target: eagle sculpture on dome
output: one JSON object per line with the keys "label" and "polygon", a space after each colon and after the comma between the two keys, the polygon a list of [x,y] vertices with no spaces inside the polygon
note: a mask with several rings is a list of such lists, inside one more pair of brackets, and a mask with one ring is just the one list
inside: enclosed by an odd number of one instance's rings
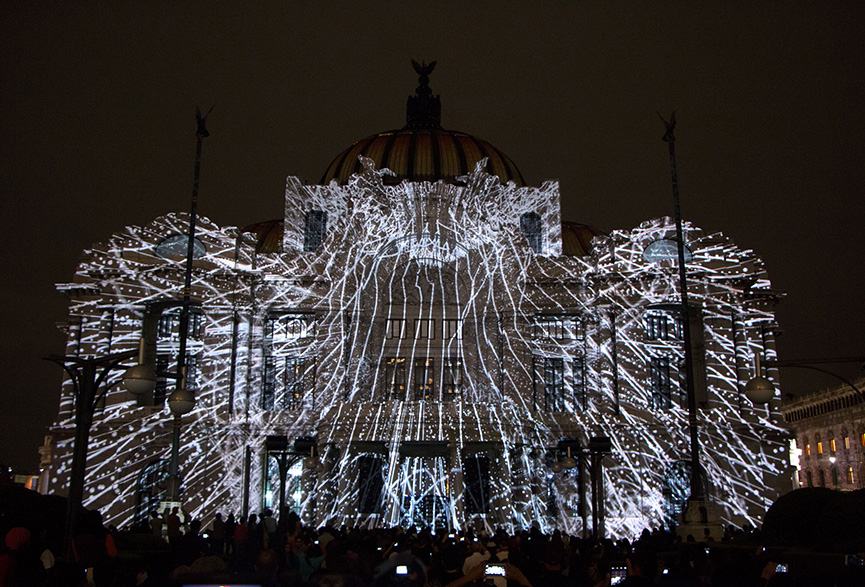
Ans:
{"label": "eagle sculpture on dome", "polygon": [[438,61],[432,61],[428,66],[424,60],[420,64],[413,59],[411,59],[412,66],[419,76],[419,86],[428,86],[429,82],[429,75],[434,69]]}

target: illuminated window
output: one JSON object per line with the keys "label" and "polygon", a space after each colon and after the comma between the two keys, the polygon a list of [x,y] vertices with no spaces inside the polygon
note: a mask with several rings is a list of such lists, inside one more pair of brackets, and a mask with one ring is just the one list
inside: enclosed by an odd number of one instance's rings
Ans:
{"label": "illuminated window", "polygon": [[834,438],[830,440],[830,452],[834,453],[835,451],[836,453],[836,442]]}
{"label": "illuminated window", "polygon": [[399,399],[404,398],[406,382],[406,359],[403,357],[386,358],[385,367],[385,393],[388,398]]}
{"label": "illuminated window", "polygon": [[671,391],[670,368],[669,358],[665,357],[652,357],[650,364],[650,381],[652,396],[652,406],[657,409],[669,409],[671,406]]}
{"label": "illuminated window", "polygon": [[847,483],[852,485],[853,483],[854,485],[854,477],[853,468],[852,466],[848,466],[846,472]]}
{"label": "illuminated window", "polygon": [[308,252],[315,251],[322,243],[326,234],[327,220],[327,212],[319,210],[312,210],[306,213],[305,220],[304,245],[304,251]]}
{"label": "illuminated window", "polygon": [[415,399],[420,400],[429,400],[433,399],[434,387],[434,358],[415,358],[414,365]]}
{"label": "illuminated window", "polygon": [[843,441],[845,450],[849,450],[850,446],[849,436],[844,436]]}
{"label": "illuminated window", "polygon": [[822,442],[818,442],[817,445],[817,449],[818,455],[822,455],[823,453],[823,444]]}
{"label": "illuminated window", "polygon": [[414,319],[414,339],[431,339],[435,338],[435,319]]}
{"label": "illuminated window", "polygon": [[811,448],[810,444],[806,444],[805,447],[805,456],[811,457]]}
{"label": "illuminated window", "polygon": [[406,338],[406,320],[397,318],[398,319],[388,319],[386,327],[386,338],[391,339],[393,338],[402,339]]}
{"label": "illuminated window", "polygon": [[442,385],[443,399],[447,400],[460,396],[462,381],[462,362],[460,358],[454,357],[447,357],[443,359],[443,376]]}
{"label": "illuminated window", "polygon": [[520,220],[520,227],[523,234],[527,240],[530,247],[537,254],[543,253],[543,223],[541,218],[536,212],[528,212],[521,215]]}
{"label": "illuminated window", "polygon": [[864,448],[865,446],[865,434],[864,432],[861,436],[861,444]]}
{"label": "illuminated window", "polygon": [[564,391],[564,360],[561,358],[550,358],[548,357],[544,359],[544,379],[545,403],[547,410],[554,412],[561,412],[565,410]]}
{"label": "illuminated window", "polygon": [[442,319],[442,337],[444,340],[455,339],[462,339],[463,335],[463,320],[459,319]]}

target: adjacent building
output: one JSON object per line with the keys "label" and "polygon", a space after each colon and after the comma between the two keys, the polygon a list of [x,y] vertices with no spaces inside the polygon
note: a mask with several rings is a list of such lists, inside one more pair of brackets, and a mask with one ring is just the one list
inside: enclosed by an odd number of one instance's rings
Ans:
{"label": "adjacent building", "polygon": [[[723,235],[685,223],[691,321],[680,320],[674,224],[664,216],[606,234],[585,225],[561,221],[559,184],[526,185],[514,162],[483,139],[440,127],[440,100],[429,91],[427,69],[419,67],[420,85],[408,101],[406,126],[359,140],[334,159],[317,185],[287,178],[284,218],[241,228],[219,226],[200,217],[195,242],[187,385],[197,395],[195,410],[183,420],[180,458],[184,507],[195,516],[290,508],[312,524],[541,526],[581,534],[594,526],[616,537],[671,523],[682,509],[690,477],[687,406],[683,391],[683,328],[691,329],[705,483],[725,523],[756,523],[790,478],[778,399],[756,409],[741,396],[742,385],[754,375],[754,357],[775,358],[773,305],[778,301],[761,260]],[[146,225],[121,228],[108,240],[85,251],[72,282],[57,286],[69,299],[67,355],[101,355],[135,348],[143,336],[147,360],[160,373],[173,372],[176,360],[189,217],[171,212]],[[175,382],[162,376],[153,394],[135,398],[118,385],[119,371],[93,426],[84,502],[103,511],[107,522],[122,525],[144,518],[164,497],[172,424],[165,402]],[[44,458],[48,490],[63,493],[68,478],[73,431],[71,390],[67,381]]]}
{"label": "adjacent building", "polygon": [[[803,487],[824,487],[840,490],[865,489],[865,397],[849,385],[845,384],[786,401],[782,408],[783,416],[796,440],[794,454],[798,457],[796,476],[797,485]],[[860,391],[865,387],[865,377],[853,383]]]}

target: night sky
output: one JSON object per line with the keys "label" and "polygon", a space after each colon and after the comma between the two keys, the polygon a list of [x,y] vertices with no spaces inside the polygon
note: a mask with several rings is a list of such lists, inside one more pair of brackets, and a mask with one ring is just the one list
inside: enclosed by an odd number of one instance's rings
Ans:
{"label": "night sky", "polygon": [[[439,61],[429,84],[442,101],[442,126],[484,138],[510,156],[532,186],[551,178],[561,182],[563,218],[609,231],[673,212],[667,147],[657,112],[677,112],[677,154],[683,216],[709,232],[721,231],[765,260],[774,287],[788,293],[776,312],[783,333],[778,344],[781,358],[865,355],[862,274],[865,177],[865,85],[864,4],[859,2],[593,2],[458,2],[316,2],[263,3],[160,2],[110,3],[17,2],[0,4],[0,184],[4,276],[0,290],[2,377],[0,419],[0,463],[36,472],[39,445],[57,410],[62,369],[41,358],[64,351],[64,338],[54,324],[66,320],[67,302],[53,285],[71,280],[80,251],[129,225],[144,225],[160,214],[189,209],[195,146],[195,107],[215,105],[203,151],[199,212],[222,226],[240,226],[281,217],[286,175],[316,183],[333,157],[357,139],[404,125],[405,100],[418,84],[409,59]],[[783,372],[784,392],[800,393],[835,382],[792,369]],[[841,371],[855,377],[856,365]]]}

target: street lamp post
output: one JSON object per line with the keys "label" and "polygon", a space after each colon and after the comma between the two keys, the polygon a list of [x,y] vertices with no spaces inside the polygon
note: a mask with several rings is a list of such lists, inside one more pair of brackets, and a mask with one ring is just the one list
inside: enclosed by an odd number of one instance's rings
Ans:
{"label": "street lamp post", "polygon": [[182,416],[191,412],[195,404],[195,397],[186,387],[188,368],[187,350],[191,299],[191,286],[194,256],[201,155],[203,139],[209,136],[206,126],[206,120],[209,112],[203,116],[196,108],[197,137],[192,196],[189,221],[182,306],[179,321],[179,345],[176,378],[179,387],[168,397],[168,404],[173,416],[172,445],[170,457],[169,474],[166,487],[166,500],[169,504],[179,506],[180,496],[179,457],[181,421]]}
{"label": "street lamp post", "polygon": [[661,117],[665,127],[665,133],[662,140],[668,143],[675,216],[680,300],[680,312],[682,323],[685,379],[688,408],[688,429],[690,444],[690,494],[678,530],[681,535],[689,534],[699,541],[711,537],[716,540],[722,537],[723,530],[713,506],[709,501],[701,476],[699,433],[690,322],[690,311],[687,281],[685,246],[680,207],[675,150],[675,111],[668,121]]}
{"label": "street lamp post", "polygon": [[70,562],[73,558],[73,541],[78,525],[78,517],[83,501],[84,483],[89,437],[96,409],[105,397],[110,386],[103,385],[109,373],[120,366],[122,362],[139,354],[139,363],[127,369],[122,378],[127,390],[136,395],[146,393],[154,389],[156,382],[156,374],[144,363],[143,352],[144,345],[142,340],[138,351],[132,350],[99,357],[83,357],[52,355],[46,358],[62,367],[69,376],[72,384],[75,426],[75,433],[64,532],[64,554]]}

